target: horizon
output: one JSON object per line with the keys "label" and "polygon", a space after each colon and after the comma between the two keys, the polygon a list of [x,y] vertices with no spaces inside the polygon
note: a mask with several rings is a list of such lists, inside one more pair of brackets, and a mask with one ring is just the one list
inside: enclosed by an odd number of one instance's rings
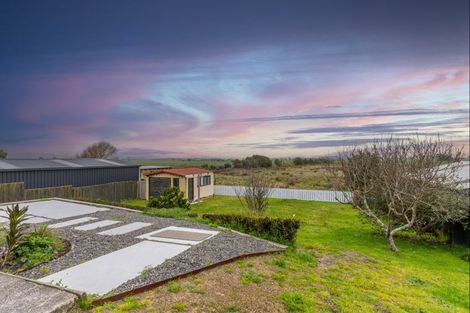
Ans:
{"label": "horizon", "polygon": [[385,136],[406,137],[414,135],[440,136],[469,152],[469,0],[439,1],[337,1],[255,1],[224,2],[204,0],[196,2],[140,1],[137,5],[124,1],[101,1],[97,3],[80,1],[5,2],[0,3],[0,36],[3,48],[0,53],[0,149],[7,150],[9,158],[71,158],[92,143],[104,140],[116,145],[120,159],[233,159],[258,154],[273,158],[316,157],[336,154],[344,145],[369,143],[376,138]]}

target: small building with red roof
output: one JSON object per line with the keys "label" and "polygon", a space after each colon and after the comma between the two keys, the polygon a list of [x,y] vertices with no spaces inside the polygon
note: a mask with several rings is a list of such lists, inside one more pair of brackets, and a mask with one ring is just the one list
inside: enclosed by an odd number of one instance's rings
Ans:
{"label": "small building with red roof", "polygon": [[170,188],[174,187],[179,188],[190,202],[194,202],[210,196],[214,196],[214,174],[207,169],[198,167],[180,167],[176,168],[155,168],[141,169],[141,176],[145,182],[146,191],[145,192],[147,200],[153,197],[158,197]]}

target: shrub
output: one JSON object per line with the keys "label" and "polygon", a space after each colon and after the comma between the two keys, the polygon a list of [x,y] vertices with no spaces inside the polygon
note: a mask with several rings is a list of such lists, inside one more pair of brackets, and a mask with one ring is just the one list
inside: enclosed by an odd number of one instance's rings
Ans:
{"label": "shrub", "polygon": [[5,211],[6,212],[9,224],[5,238],[5,247],[2,252],[0,246],[0,258],[1,256],[0,268],[3,268],[6,264],[9,261],[13,258],[15,253],[22,241],[25,235],[25,232],[27,227],[25,223],[27,216],[27,207],[19,208],[19,205],[13,205],[11,208],[7,207]]}
{"label": "shrub", "polygon": [[251,211],[261,215],[265,212],[268,206],[269,200],[272,193],[272,190],[268,176],[260,173],[251,172],[244,187],[240,189],[236,189],[236,193],[238,198],[242,205],[247,207]]}
{"label": "shrub", "polygon": [[175,208],[179,207],[180,208],[189,209],[190,205],[187,199],[184,198],[184,194],[177,188],[170,188],[157,198],[152,198],[148,201],[147,206],[151,208]]}
{"label": "shrub", "polygon": [[63,242],[58,238],[54,232],[49,229],[45,225],[26,235],[23,242],[18,247],[15,254],[15,258],[21,267],[22,268],[30,268],[42,263],[48,262],[54,258],[56,254],[61,252],[64,248]]}
{"label": "shrub", "polygon": [[213,214],[203,214],[202,217],[214,223],[218,223],[224,226],[244,232],[250,233],[263,238],[283,243],[293,243],[295,240],[297,231],[300,226],[300,221],[293,219],[287,219],[263,217],[255,217],[239,215]]}

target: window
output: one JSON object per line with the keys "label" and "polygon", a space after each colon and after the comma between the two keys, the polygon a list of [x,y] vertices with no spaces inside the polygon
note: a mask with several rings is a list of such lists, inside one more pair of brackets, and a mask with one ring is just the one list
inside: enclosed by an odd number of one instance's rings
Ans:
{"label": "window", "polygon": [[205,175],[201,177],[201,186],[204,186],[211,185],[211,176],[209,175]]}
{"label": "window", "polygon": [[179,178],[173,178],[173,187],[179,188]]}

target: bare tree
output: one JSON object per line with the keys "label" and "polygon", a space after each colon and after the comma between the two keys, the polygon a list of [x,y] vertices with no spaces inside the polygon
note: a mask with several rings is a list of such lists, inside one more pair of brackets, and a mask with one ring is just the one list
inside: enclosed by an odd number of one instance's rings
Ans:
{"label": "bare tree", "polygon": [[79,156],[81,158],[101,158],[103,159],[110,158],[116,155],[117,149],[111,144],[107,142],[101,141],[103,142],[98,142],[93,144],[89,146],[84,150],[82,152]]}
{"label": "bare tree", "polygon": [[248,177],[246,185],[236,190],[236,194],[242,205],[247,207],[251,211],[261,215],[266,211],[272,191],[269,179],[266,174],[258,173],[252,171]]}
{"label": "bare tree", "polygon": [[458,189],[456,175],[458,168],[454,162],[460,161],[462,155],[461,151],[454,148],[451,144],[443,142],[440,138],[427,138],[423,139],[417,137],[409,139],[399,139],[391,138],[384,140],[377,140],[371,145],[351,147],[339,155],[341,175],[336,175],[340,184],[339,188],[352,194],[350,201],[354,208],[376,223],[383,230],[392,251],[398,251],[394,241],[394,235],[403,230],[412,228],[417,229],[432,224],[462,219],[468,213],[461,206],[457,205],[455,199],[464,199],[464,193]]}

